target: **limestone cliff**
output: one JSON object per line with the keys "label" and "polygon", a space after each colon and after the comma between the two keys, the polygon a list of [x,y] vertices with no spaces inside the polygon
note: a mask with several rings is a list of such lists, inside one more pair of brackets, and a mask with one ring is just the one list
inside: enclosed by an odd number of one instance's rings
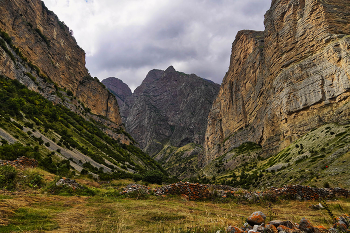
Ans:
{"label": "limestone cliff", "polygon": [[208,122],[204,145],[206,154],[200,159],[203,166],[211,161],[245,142],[251,141],[262,145],[266,155],[279,151],[304,134],[319,126],[329,122],[336,122],[341,123],[349,121],[350,117],[349,95],[350,85],[350,13],[350,6],[347,1],[337,0],[273,0],[270,9],[265,15],[265,31],[261,32],[249,31],[242,31],[238,33],[232,47],[232,53],[229,69],[223,81],[217,98],[214,102],[208,118]]}
{"label": "limestone cliff", "polygon": [[151,155],[155,155],[167,145],[177,147],[181,147],[189,143],[203,144],[204,138],[205,128],[209,111],[213,101],[216,96],[219,89],[219,85],[207,80],[201,78],[193,74],[189,75],[177,71],[171,66],[165,70],[151,70],[142,83],[134,92],[132,96],[126,99],[125,103],[121,108],[121,114],[127,116],[125,124],[127,130],[139,144],[142,149]]}
{"label": "limestone cliff", "polygon": [[[55,83],[60,87],[70,91],[94,114],[106,117],[118,125],[121,124],[117,101],[113,95],[102,85],[96,79],[91,78],[85,66],[85,53],[77,44],[70,30],[63,22],[59,21],[56,15],[47,9],[42,1],[38,0],[2,0],[0,3],[0,29],[8,34],[12,40],[13,45],[18,49],[17,53],[22,55],[16,60],[6,59],[4,50],[1,51],[3,55],[0,59],[0,73],[14,79],[21,79],[26,75],[22,72],[30,73],[51,79]],[[23,63],[29,62],[29,66]],[[24,57],[26,61],[22,61]]]}

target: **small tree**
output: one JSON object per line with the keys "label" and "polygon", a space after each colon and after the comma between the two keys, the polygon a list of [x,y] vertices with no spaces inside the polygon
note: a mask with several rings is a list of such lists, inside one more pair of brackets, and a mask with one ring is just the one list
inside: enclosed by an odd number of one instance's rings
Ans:
{"label": "small tree", "polygon": [[164,175],[159,171],[151,170],[153,171],[148,171],[144,174],[143,179],[143,181],[151,183],[162,184],[164,177]]}

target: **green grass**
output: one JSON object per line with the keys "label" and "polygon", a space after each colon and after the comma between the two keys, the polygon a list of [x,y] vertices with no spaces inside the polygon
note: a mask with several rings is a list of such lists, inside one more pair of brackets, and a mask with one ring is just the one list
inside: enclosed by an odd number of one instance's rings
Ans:
{"label": "green grass", "polygon": [[9,195],[6,195],[0,194],[0,200],[5,199],[13,199],[13,197]]}
{"label": "green grass", "polygon": [[[99,195],[90,198],[82,197],[65,197],[39,194],[29,195],[24,199],[20,196],[14,195],[10,202],[25,206],[17,208],[9,218],[9,224],[1,228],[1,232],[42,231],[56,230],[60,232],[133,232],[141,231],[146,232],[215,232],[219,230],[224,230],[230,225],[241,227],[248,216],[255,211],[259,210],[268,215],[269,211],[273,211],[273,219],[290,220],[298,223],[302,217],[306,217],[315,225],[324,225],[329,228],[332,224],[326,211],[321,210],[315,211],[308,207],[312,204],[317,204],[317,201],[289,201],[281,200],[270,207],[267,203],[242,203],[237,200],[232,200],[227,202],[197,201],[188,201],[178,196],[157,197],[153,195],[147,199],[126,198],[121,196],[117,197],[106,197]],[[348,199],[341,199],[337,201],[327,201],[329,208],[335,216],[350,212],[350,203]],[[10,201],[9,198],[2,201]]]}
{"label": "green grass", "polygon": [[[245,219],[252,213],[258,210],[268,215],[272,210],[274,219],[287,220],[299,222],[301,218],[306,217],[315,225],[323,225],[330,228],[332,224],[328,216],[327,211],[310,209],[310,205],[318,204],[319,201],[296,201],[280,199],[270,205],[268,201],[254,202],[244,201],[238,198],[218,199],[208,199],[204,201],[189,201],[181,196],[176,195],[160,196],[148,195],[145,199],[134,195],[120,195],[119,192],[128,184],[133,182],[129,180],[120,180],[98,185],[95,196],[69,196],[53,195],[45,192],[45,187],[35,192],[28,188],[20,193],[3,194],[0,198],[0,212],[5,219],[5,224],[0,227],[0,232],[46,231],[67,232],[161,232],[215,232],[219,230],[224,230],[230,225],[242,227]],[[330,211],[336,216],[350,212],[350,200],[341,198],[335,201],[326,201]],[[91,189],[98,183],[88,180],[79,180]],[[52,178],[52,174],[42,172],[47,184]]]}
{"label": "green grass", "polygon": [[37,230],[43,231],[47,231],[56,229],[60,226],[56,222],[52,220],[52,216],[49,210],[44,209],[28,208],[19,208],[11,218],[10,223],[8,226],[1,227],[1,232],[17,232]]}

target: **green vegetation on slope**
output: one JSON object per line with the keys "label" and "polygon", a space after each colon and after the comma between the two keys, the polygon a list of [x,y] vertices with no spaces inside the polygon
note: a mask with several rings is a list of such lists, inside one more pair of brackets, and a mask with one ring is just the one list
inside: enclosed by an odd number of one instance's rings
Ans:
{"label": "green vegetation on slope", "polygon": [[198,155],[204,152],[202,146],[198,145],[194,143],[190,143],[180,148],[168,145],[166,146],[156,155],[154,157],[164,168],[168,173],[180,179],[184,179],[189,178],[195,174],[196,174],[199,168],[198,165]]}
{"label": "green vegetation on slope", "polygon": [[[55,105],[40,95],[28,89],[16,80],[11,80],[1,76],[0,79],[0,128],[4,129],[8,134],[12,135],[13,139],[22,143],[26,147],[18,145],[6,145],[7,140],[3,137],[0,150],[22,150],[24,156],[35,158],[48,169],[50,161],[54,163],[59,161],[56,156],[50,160],[52,155],[59,155],[63,154],[63,149],[69,151],[78,152],[91,158],[99,167],[88,161],[80,161],[76,158],[70,158],[71,161],[89,171],[99,175],[103,179],[110,179],[130,177],[131,178],[142,179],[142,174],[149,170],[159,171],[165,175],[165,172],[161,166],[136,146],[123,144],[107,135],[98,127],[98,123],[91,119],[87,120],[71,111],[61,105]],[[5,153],[1,159],[14,160],[18,155],[13,153]],[[53,146],[59,148],[55,152]]]}
{"label": "green vegetation on slope", "polygon": [[262,156],[264,152],[260,146],[253,143],[246,143],[226,154],[216,159],[202,170],[199,177],[212,177],[208,181],[214,183],[228,184],[234,186],[246,188],[262,188],[270,186],[281,186],[289,184],[295,184],[308,185],[320,187],[333,187],[337,186],[346,188],[350,188],[350,173],[348,166],[350,159],[350,124],[339,125],[335,123],[331,123],[318,128],[305,135],[278,153],[265,159]]}

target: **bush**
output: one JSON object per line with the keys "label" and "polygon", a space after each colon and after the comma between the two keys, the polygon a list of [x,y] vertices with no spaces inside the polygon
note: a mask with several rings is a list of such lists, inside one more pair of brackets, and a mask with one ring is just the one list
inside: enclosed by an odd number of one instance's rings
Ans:
{"label": "bush", "polygon": [[14,167],[10,166],[0,166],[0,188],[10,190],[14,190],[16,187],[16,180],[18,172],[17,171]]}
{"label": "bush", "polygon": [[329,182],[326,182],[323,184],[324,188],[330,188],[330,186]]}
{"label": "bush", "polygon": [[142,180],[146,182],[159,184],[161,185],[163,181],[164,177],[164,176],[161,172],[156,170],[151,170],[153,171],[148,171],[143,175],[143,179]]}
{"label": "bush", "polygon": [[45,183],[43,177],[37,172],[29,170],[26,170],[25,173],[25,178],[24,183],[28,186],[35,189],[38,188],[42,188]]}
{"label": "bush", "polygon": [[87,169],[86,171],[85,167],[84,169],[82,169],[80,173],[82,174],[80,175],[87,175],[89,173]]}
{"label": "bush", "polygon": [[14,160],[18,158],[23,156],[28,157],[32,157],[31,154],[32,154],[31,152],[33,151],[31,147],[26,147],[19,143],[14,143],[16,144],[4,144],[1,146],[0,147],[0,159],[7,160]]}

